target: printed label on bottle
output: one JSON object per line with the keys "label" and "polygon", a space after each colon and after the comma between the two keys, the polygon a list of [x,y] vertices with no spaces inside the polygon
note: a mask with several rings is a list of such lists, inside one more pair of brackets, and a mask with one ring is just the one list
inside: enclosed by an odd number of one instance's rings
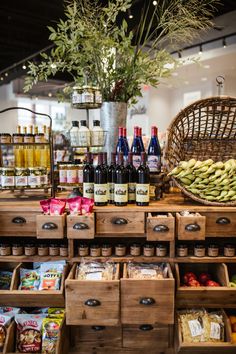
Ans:
{"label": "printed label on bottle", "polygon": [[15,181],[14,176],[2,176],[1,180],[2,186],[3,187],[14,187]]}
{"label": "printed label on bottle", "polygon": [[83,170],[82,169],[78,169],[78,183],[83,183]]}
{"label": "printed label on bottle", "polygon": [[73,92],[72,97],[72,104],[80,104],[82,101],[82,95],[76,92]]}
{"label": "printed label on bottle", "polygon": [[94,97],[93,93],[87,92],[89,91],[84,91],[81,96],[82,96],[81,102],[84,103],[94,103]]}
{"label": "printed label on bottle", "polygon": [[160,172],[161,170],[161,161],[160,157],[152,155],[148,155],[148,157],[147,164],[150,170],[150,172]]}
{"label": "printed label on bottle", "polygon": [[60,185],[62,183],[67,183],[67,170],[59,170],[59,181]]}
{"label": "printed label on bottle", "polygon": [[40,186],[40,176],[29,176],[28,179],[28,183],[31,188],[33,187],[37,187]]}
{"label": "printed label on bottle", "polygon": [[90,146],[90,133],[87,131],[81,131],[83,132],[79,132],[78,135],[78,142],[79,144],[77,145],[82,146]]}
{"label": "printed label on bottle", "polygon": [[100,91],[95,91],[95,102],[99,104],[103,103],[102,102],[102,95]]}
{"label": "printed label on bottle", "polygon": [[92,131],[91,134],[91,145],[94,146],[102,146],[104,143],[104,132],[102,131]]}
{"label": "printed label on bottle", "polygon": [[108,197],[109,195],[108,199],[111,201],[115,201],[114,200],[115,184],[113,183],[108,183]]}
{"label": "printed label on bottle", "polygon": [[127,184],[115,184],[115,193],[114,198],[115,202],[121,203],[124,202],[128,203],[128,188]]}
{"label": "printed label on bottle", "polygon": [[141,156],[139,155],[133,155],[133,164],[136,169],[140,166],[141,160]]}
{"label": "printed label on bottle", "polygon": [[108,185],[106,184],[94,184],[94,198],[95,202],[106,203],[108,200]]}
{"label": "printed label on bottle", "polygon": [[188,322],[189,327],[191,334],[191,336],[194,337],[199,336],[203,334],[203,329],[199,321],[197,320],[191,320],[189,321]]}
{"label": "printed label on bottle", "polygon": [[85,183],[84,181],[83,186],[83,196],[88,198],[93,199],[94,197],[94,183]]}
{"label": "printed label on bottle", "polygon": [[14,136],[13,138],[13,142],[16,143],[23,143],[23,136]]}
{"label": "printed label on bottle", "polygon": [[128,183],[128,200],[131,201],[135,201],[136,199],[136,183]]}
{"label": "printed label on bottle", "polygon": [[219,340],[220,338],[221,340],[221,328],[220,324],[215,322],[211,322],[210,334],[210,338]]}
{"label": "printed label on bottle", "polygon": [[149,184],[136,184],[136,201],[139,202],[149,202]]}
{"label": "printed label on bottle", "polygon": [[24,187],[28,185],[28,177],[26,176],[15,176],[15,183],[16,187],[22,186],[23,187]]}
{"label": "printed label on bottle", "polygon": [[69,184],[73,184],[77,183],[77,170],[67,170],[67,183]]}
{"label": "printed label on bottle", "polygon": [[43,187],[43,185],[47,185],[48,184],[48,180],[47,175],[41,175],[40,178],[40,183]]}
{"label": "printed label on bottle", "polygon": [[86,276],[86,280],[102,280],[102,272],[96,271],[98,272],[88,273]]}

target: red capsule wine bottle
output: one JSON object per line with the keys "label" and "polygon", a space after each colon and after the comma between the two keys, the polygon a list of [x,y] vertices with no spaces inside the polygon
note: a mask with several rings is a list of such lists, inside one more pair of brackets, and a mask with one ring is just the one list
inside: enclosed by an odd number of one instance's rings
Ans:
{"label": "red capsule wine bottle", "polygon": [[133,155],[133,164],[136,169],[139,167],[141,159],[141,156],[142,148],[139,136],[139,127],[134,127],[134,135],[133,142],[131,147],[131,151]]}
{"label": "red capsule wine bottle", "polygon": [[85,164],[83,168],[83,196],[89,198],[93,199],[94,197],[94,168],[93,164],[92,155],[89,151],[86,155],[86,160]]}
{"label": "red capsule wine bottle", "polygon": [[116,153],[111,153],[111,163],[108,169],[108,200],[110,204],[114,204],[114,192],[116,177]]}
{"label": "red capsule wine bottle", "polygon": [[127,171],[123,163],[123,153],[119,153],[118,156],[118,163],[116,167],[115,174],[116,174],[115,181],[114,201],[116,206],[126,206],[128,202],[128,180]]}
{"label": "red capsule wine bottle", "polygon": [[99,153],[98,156],[98,164],[95,169],[94,174],[94,202],[95,206],[103,206],[107,205],[108,201],[108,193],[107,174],[107,170],[103,165],[103,153]]}
{"label": "red capsule wine bottle", "polygon": [[158,138],[158,129],[156,126],[152,126],[151,131],[151,137],[148,149],[148,158],[147,163],[151,173],[161,173],[161,149]]}
{"label": "red capsule wine bottle", "polygon": [[136,182],[137,172],[134,166],[133,165],[133,154],[130,152],[129,151],[128,158],[128,163],[126,167],[128,176],[128,203],[130,204],[134,204],[136,200]]}
{"label": "red capsule wine bottle", "polygon": [[150,196],[149,192],[150,186],[150,172],[148,167],[146,164],[146,153],[142,151],[141,156],[141,163],[138,169],[137,168],[137,173],[136,194],[136,205],[141,206],[148,206],[149,204]]}

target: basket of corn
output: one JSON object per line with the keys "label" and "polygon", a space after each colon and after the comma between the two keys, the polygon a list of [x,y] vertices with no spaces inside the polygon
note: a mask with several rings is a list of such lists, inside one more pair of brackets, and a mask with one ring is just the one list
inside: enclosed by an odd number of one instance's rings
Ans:
{"label": "basket of corn", "polygon": [[197,101],[188,106],[179,113],[172,122],[168,131],[168,140],[166,152],[166,157],[169,174],[180,189],[184,194],[194,200],[206,205],[225,206],[236,206],[236,98],[230,97],[213,97]]}

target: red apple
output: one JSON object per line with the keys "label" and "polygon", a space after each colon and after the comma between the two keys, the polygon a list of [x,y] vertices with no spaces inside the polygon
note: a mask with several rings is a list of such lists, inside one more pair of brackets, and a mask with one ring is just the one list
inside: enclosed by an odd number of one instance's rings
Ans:
{"label": "red apple", "polygon": [[195,279],[191,279],[188,283],[189,286],[192,287],[200,287],[200,283]]}
{"label": "red apple", "polygon": [[212,287],[216,287],[221,285],[219,283],[212,280],[208,280],[206,283],[206,286]]}
{"label": "red apple", "polygon": [[211,280],[211,275],[207,273],[201,273],[198,278],[199,282],[204,285],[205,285],[205,283],[209,280]]}
{"label": "red apple", "polygon": [[197,280],[197,278],[195,274],[191,272],[188,272],[184,274],[183,278],[183,282],[186,284],[188,283],[190,279],[194,279]]}

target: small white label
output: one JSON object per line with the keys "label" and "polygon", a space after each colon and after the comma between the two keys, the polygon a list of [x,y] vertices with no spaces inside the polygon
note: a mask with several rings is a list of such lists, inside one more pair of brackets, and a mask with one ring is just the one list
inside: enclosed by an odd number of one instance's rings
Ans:
{"label": "small white label", "polygon": [[191,336],[194,337],[199,336],[203,334],[203,329],[199,321],[197,320],[191,320],[189,321],[188,322],[189,327],[191,334]]}
{"label": "small white label", "polygon": [[67,183],[69,184],[73,184],[77,183],[77,170],[67,170]]}
{"label": "small white label", "polygon": [[28,177],[26,176],[15,176],[15,183],[17,187],[20,186],[24,187],[28,185]]}
{"label": "small white label", "polygon": [[114,198],[115,202],[123,203],[126,202],[127,204],[128,200],[128,188],[127,184],[115,184],[115,193]]}
{"label": "small white label", "polygon": [[14,187],[15,181],[14,176],[2,176],[1,180],[2,186],[3,187]]}
{"label": "small white label", "polygon": [[109,200],[114,201],[114,196],[115,184],[113,183],[108,183],[108,190],[109,196]]}
{"label": "small white label", "polygon": [[102,272],[92,272],[94,273],[90,273],[86,275],[86,280],[102,280]]}
{"label": "small white label", "polygon": [[141,156],[139,155],[133,155],[133,165],[136,169],[140,166],[141,160]]}
{"label": "small white label", "polygon": [[84,91],[81,96],[82,96],[81,101],[81,102],[86,104],[87,103],[94,103],[94,97],[93,93],[87,92],[89,91]]}
{"label": "small white label", "polygon": [[156,276],[156,271],[153,269],[141,269],[141,274],[144,275],[152,276]]}
{"label": "small white label", "polygon": [[40,176],[40,184],[43,185],[47,185],[48,184],[48,180],[47,175],[44,175]]}
{"label": "small white label", "polygon": [[67,170],[59,170],[59,181],[60,185],[62,183],[67,183]]}
{"label": "small white label", "polygon": [[86,197],[92,199],[94,198],[94,183],[85,183],[84,181],[83,186],[83,197]]}
{"label": "small white label", "polygon": [[82,100],[81,94],[79,94],[76,92],[75,91],[72,95],[72,104],[80,104]]}
{"label": "small white label", "polygon": [[149,202],[150,197],[149,194],[149,184],[136,184],[136,201],[139,202]]}
{"label": "small white label", "polygon": [[29,176],[28,179],[28,183],[31,188],[33,187],[37,187],[40,186],[40,176]]}
{"label": "small white label", "polygon": [[215,322],[211,322],[210,334],[210,338],[215,339],[216,339],[220,340],[221,338],[221,328],[219,323]]}
{"label": "small white label", "polygon": [[160,158],[157,156],[152,155],[148,155],[148,157],[147,164],[150,170],[150,172],[159,172],[161,169],[161,165],[160,167],[161,162]]}
{"label": "small white label", "polygon": [[95,202],[102,203],[106,203],[108,200],[108,185],[106,184],[94,184],[94,198]]}
{"label": "small white label", "polygon": [[78,169],[78,183],[83,183],[83,170],[82,169]]}

